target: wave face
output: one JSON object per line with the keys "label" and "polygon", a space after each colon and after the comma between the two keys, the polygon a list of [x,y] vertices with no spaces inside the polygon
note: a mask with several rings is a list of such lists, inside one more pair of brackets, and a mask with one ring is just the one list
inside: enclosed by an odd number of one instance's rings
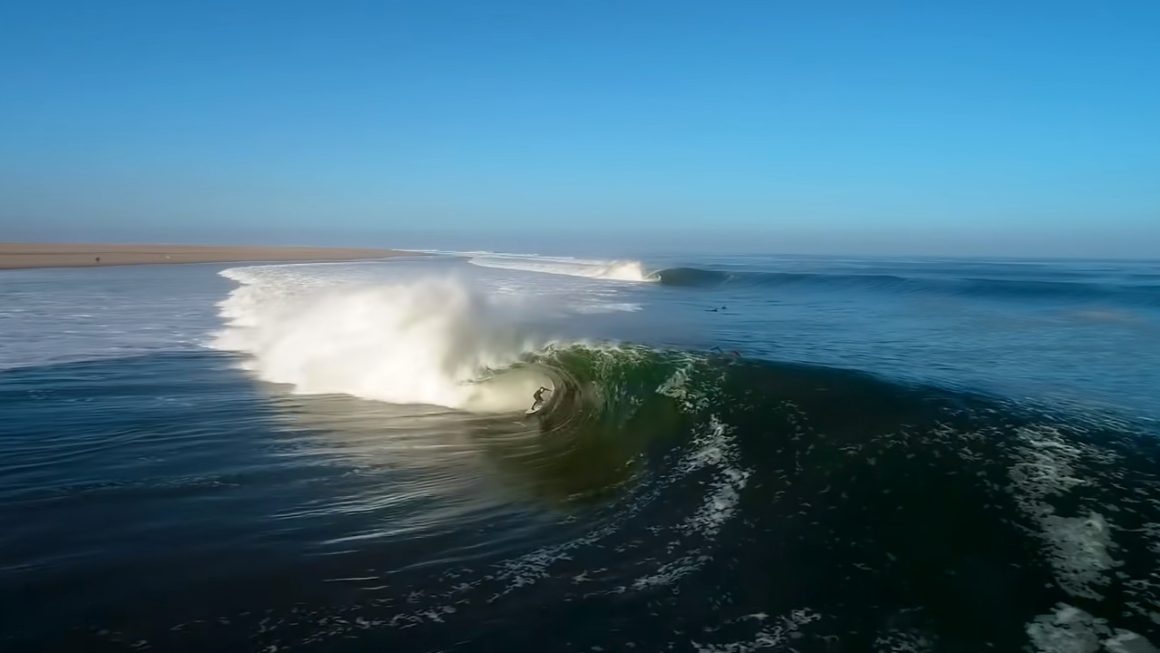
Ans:
{"label": "wave face", "polygon": [[733,275],[723,272],[687,267],[678,267],[661,270],[653,275],[661,284],[669,286],[686,286],[691,287],[720,285],[733,279]]}
{"label": "wave face", "polygon": [[658,280],[657,276],[647,272],[640,261],[611,261],[496,254],[469,257],[468,262],[476,266],[501,269],[516,270],[615,281],[638,282],[654,282]]}
{"label": "wave face", "polygon": [[[240,284],[219,307],[227,326],[214,338],[213,347],[247,355],[246,367],[264,381],[291,385],[301,394],[343,394],[400,404],[429,404],[474,411],[497,412],[526,408],[532,392],[552,380],[532,368],[510,369],[513,364],[545,343],[516,327],[514,317],[521,307],[476,292],[468,285],[449,278],[353,287],[320,285],[307,276],[296,276],[289,267],[229,269],[222,274]],[[492,374],[496,369],[508,369],[506,374]]]}

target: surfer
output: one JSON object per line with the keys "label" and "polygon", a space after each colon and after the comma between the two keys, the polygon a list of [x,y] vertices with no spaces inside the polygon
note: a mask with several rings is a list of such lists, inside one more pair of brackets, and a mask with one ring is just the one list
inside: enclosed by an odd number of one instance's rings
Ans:
{"label": "surfer", "polygon": [[542,386],[533,394],[534,401],[532,407],[528,410],[529,413],[537,411],[543,405],[544,401],[543,393],[550,390],[547,388]]}

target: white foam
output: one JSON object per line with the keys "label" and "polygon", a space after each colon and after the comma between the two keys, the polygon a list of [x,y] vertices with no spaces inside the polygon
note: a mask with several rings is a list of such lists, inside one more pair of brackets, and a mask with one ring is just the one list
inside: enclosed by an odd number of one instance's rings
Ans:
{"label": "white foam", "polygon": [[912,630],[892,629],[878,635],[873,643],[873,650],[878,653],[923,653],[934,649],[934,643],[931,637],[920,631]]}
{"label": "white foam", "polygon": [[659,278],[654,274],[647,273],[640,261],[594,260],[579,259],[564,257],[547,257],[520,255],[485,254],[471,257],[468,262],[476,266],[596,279],[632,282],[656,282]]}
{"label": "white foam", "polygon": [[538,385],[552,385],[545,373],[529,367],[510,369],[523,355],[545,344],[518,327],[519,307],[484,294],[453,278],[428,278],[391,284],[335,283],[286,267],[270,266],[227,270],[222,274],[241,283],[219,307],[228,324],[211,344],[218,349],[240,352],[248,356],[246,367],[268,382],[291,384],[296,392],[307,394],[337,393],[401,404],[431,404],[483,412],[514,411],[525,407]]}
{"label": "white foam", "polygon": [[1105,649],[1110,653],[1160,653],[1160,650],[1144,637],[1134,632],[1122,629],[1116,629],[1116,635],[1103,642]]}
{"label": "white foam", "polygon": [[1107,572],[1119,564],[1109,554],[1115,547],[1112,537],[1112,526],[1102,514],[1091,510],[1073,517],[1059,516],[1049,499],[1067,494],[1075,488],[1087,486],[1092,482],[1081,475],[1079,466],[1083,460],[1106,455],[1080,443],[1066,441],[1056,429],[1044,427],[1021,429],[1019,433],[1018,458],[1009,471],[1016,502],[1025,515],[1035,522],[1060,587],[1073,596],[1094,599],[1104,598],[1100,591],[1110,580]]}
{"label": "white foam", "polygon": [[695,451],[683,462],[682,469],[687,473],[704,466],[712,466],[717,468],[718,473],[714,478],[700,508],[683,523],[682,528],[687,532],[696,532],[707,538],[714,538],[720,529],[735,513],[741,500],[741,494],[751,473],[750,470],[739,467],[739,452],[725,425],[715,415],[710,417],[709,429],[705,433],[694,439]]}
{"label": "white foam", "polygon": [[1067,518],[1056,515],[1046,515],[1041,522],[1046,533],[1052,562],[1056,572],[1057,583],[1071,595],[1095,599],[1104,598],[1096,589],[1109,581],[1106,572],[1117,565],[1108,551],[1114,547],[1107,522],[1101,514],[1092,511],[1086,516]]}
{"label": "white foam", "polygon": [[688,402],[688,372],[687,368],[681,368],[676,371],[656,389],[657,393],[674,399],[684,404]]}
{"label": "white foam", "polygon": [[714,537],[720,529],[735,513],[741,498],[741,493],[751,472],[727,466],[712,483],[711,490],[696,513],[686,521],[686,527],[699,532],[706,537]]}
{"label": "white foam", "polygon": [[1100,649],[1102,637],[1111,634],[1106,622],[1070,605],[1059,604],[1054,613],[1037,617],[1024,628],[1034,649],[1046,653],[1094,653]]}
{"label": "white foam", "polygon": [[1108,649],[1108,653],[1160,653],[1160,648],[1156,647],[1141,634],[1135,633],[1129,630],[1117,629],[1114,637],[1103,640],[1103,647]]}
{"label": "white foam", "polygon": [[91,273],[67,269],[17,270],[0,272],[0,370],[125,358],[169,352],[197,350],[205,333],[217,323],[213,302],[220,297],[219,282],[196,267],[172,266],[158,273],[144,266],[95,270]]}
{"label": "white foam", "polygon": [[1038,616],[1024,627],[1034,649],[1043,653],[1093,653],[1102,650],[1108,653],[1160,653],[1150,641],[1135,632],[1110,626],[1106,620],[1098,618],[1076,607],[1060,603],[1053,613]]}
{"label": "white foam", "polygon": [[684,577],[699,570],[705,564],[711,560],[710,556],[697,553],[691,553],[660,565],[653,573],[636,579],[633,583],[632,588],[638,591],[671,584]]}
{"label": "white foam", "polygon": [[757,621],[763,625],[753,637],[745,640],[719,644],[711,644],[694,641],[690,642],[693,649],[699,653],[746,653],[768,648],[782,648],[799,636],[802,627],[821,619],[821,615],[808,609],[798,609],[770,621],[766,615],[758,616]]}
{"label": "white foam", "polygon": [[[730,428],[714,415],[709,415],[709,425],[697,434],[691,442],[691,451],[674,466],[675,478],[684,478],[700,470],[709,469],[717,473],[708,484],[708,490],[699,509],[674,527],[680,537],[667,546],[671,550],[683,548],[688,552],[683,556],[668,563],[635,580],[632,587],[636,590],[671,584],[683,577],[701,569],[712,557],[690,543],[696,540],[711,541],[718,536],[721,529],[736,513],[751,470],[738,466],[740,454]],[[682,374],[674,374],[658,391],[679,387],[681,395],[687,398],[686,377]]]}

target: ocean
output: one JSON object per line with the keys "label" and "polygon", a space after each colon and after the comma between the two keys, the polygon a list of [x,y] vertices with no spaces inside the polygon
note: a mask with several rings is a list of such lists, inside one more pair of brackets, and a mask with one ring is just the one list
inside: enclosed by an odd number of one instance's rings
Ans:
{"label": "ocean", "polygon": [[[0,651],[758,651],[1156,651],[1160,639],[1160,262],[671,255],[612,261],[486,252],[436,252],[380,262],[268,265],[182,265],[0,271]],[[540,386],[550,389],[539,413],[526,415]]]}

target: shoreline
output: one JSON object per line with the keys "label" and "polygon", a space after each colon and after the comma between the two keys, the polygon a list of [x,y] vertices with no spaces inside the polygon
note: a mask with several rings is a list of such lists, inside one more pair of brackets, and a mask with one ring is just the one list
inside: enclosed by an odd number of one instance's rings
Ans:
{"label": "shoreline", "polygon": [[67,244],[45,243],[0,243],[0,270],[77,267],[95,267],[166,264],[273,262],[329,262],[383,259],[417,254],[388,249],[320,247],[266,246],[171,245],[167,244]]}

